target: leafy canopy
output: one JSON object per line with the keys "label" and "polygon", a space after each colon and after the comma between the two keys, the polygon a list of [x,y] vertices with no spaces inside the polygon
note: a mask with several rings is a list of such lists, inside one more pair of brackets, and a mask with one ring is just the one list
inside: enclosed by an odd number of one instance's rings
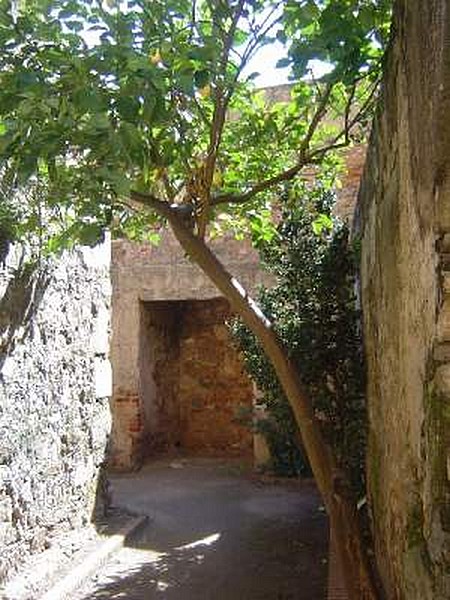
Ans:
{"label": "leafy canopy", "polygon": [[[12,182],[10,191],[33,183],[45,186],[45,210],[49,251],[76,241],[94,244],[105,226],[132,237],[158,228],[164,219],[161,211],[137,213],[135,202],[156,199],[171,205],[189,205],[198,235],[212,218],[216,231],[230,226],[242,232],[248,225],[255,241],[270,237],[270,191],[286,181],[296,178],[304,166],[321,164],[328,151],[349,143],[372,108],[388,31],[389,2],[372,0],[191,0],[20,0],[0,0],[0,167]],[[279,66],[291,65],[294,81],[290,102],[274,103],[252,89],[252,76],[245,79],[242,74],[257,50],[277,38],[286,44],[286,53]],[[22,218],[32,230],[43,207],[22,206]],[[328,73],[316,81],[310,74],[312,59],[327,61]]]}

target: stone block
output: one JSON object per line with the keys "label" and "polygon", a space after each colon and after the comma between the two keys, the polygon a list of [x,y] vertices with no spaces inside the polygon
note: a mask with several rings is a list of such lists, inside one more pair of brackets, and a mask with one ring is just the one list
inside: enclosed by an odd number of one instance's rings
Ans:
{"label": "stone block", "polygon": [[[446,296],[450,295],[450,271],[444,271],[443,274],[442,288],[443,292]],[[450,306],[448,308],[450,311]]]}
{"label": "stone block", "polygon": [[11,522],[12,520],[13,508],[13,504],[11,498],[7,497],[0,499],[0,522]]}
{"label": "stone block", "polygon": [[445,364],[439,366],[436,370],[434,381],[437,393],[445,396],[450,398],[450,364]]}
{"label": "stone block", "polygon": [[436,362],[441,363],[450,362],[450,342],[444,343],[436,344],[433,351],[433,358]]}
{"label": "stone block", "polygon": [[442,238],[441,242],[440,249],[443,253],[450,253],[450,233],[445,233]]}
{"label": "stone block", "polygon": [[450,231],[450,185],[448,182],[443,188],[439,190],[437,197],[436,211],[436,220],[437,224],[441,231],[448,232]]}
{"label": "stone block", "polygon": [[71,475],[71,479],[73,487],[84,487],[89,485],[93,478],[95,471],[92,456],[81,456],[80,459]]}
{"label": "stone block", "polygon": [[107,305],[102,305],[98,308],[98,312],[94,319],[92,339],[92,349],[95,354],[100,355],[108,356],[110,349],[110,313]]}
{"label": "stone block", "polygon": [[448,297],[444,302],[439,314],[437,328],[437,338],[438,342],[443,343],[449,341],[450,343],[450,297]]}
{"label": "stone block", "polygon": [[112,370],[110,361],[108,359],[97,356],[96,355],[94,364],[95,394],[97,398],[112,397]]}

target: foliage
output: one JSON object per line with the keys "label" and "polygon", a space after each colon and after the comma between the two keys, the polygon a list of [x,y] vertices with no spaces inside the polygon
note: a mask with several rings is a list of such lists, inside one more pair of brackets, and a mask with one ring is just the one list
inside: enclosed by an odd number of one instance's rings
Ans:
{"label": "foliage", "polygon": [[[45,184],[47,192],[45,202],[51,211],[57,205],[60,222],[47,242],[48,250],[59,250],[74,241],[93,244],[106,226],[121,235],[154,237],[164,220],[151,210],[139,215],[129,201],[133,191],[154,195],[169,204],[193,203],[197,218],[206,197],[206,219],[213,219],[216,233],[230,227],[241,234],[250,233],[257,243],[272,236],[268,190],[299,174],[303,166],[322,162],[328,150],[347,144],[370,113],[378,79],[389,14],[389,4],[372,0],[271,1],[267,0],[125,0],[121,2],[92,0],[0,0],[0,162],[14,168],[17,187],[37,179]],[[296,80],[290,103],[273,105],[251,91],[251,82],[243,80],[242,72],[258,49],[277,37],[286,43],[286,62],[292,65]],[[332,71],[317,81],[303,79],[312,58],[327,60]]]}
{"label": "foliage", "polygon": [[11,187],[11,178],[7,172],[0,172],[0,265],[4,262],[9,250],[10,245],[19,237],[19,226],[20,218],[18,209],[12,198],[13,195]]}
{"label": "foliage", "polygon": [[[293,191],[303,188],[298,177],[306,166],[324,181],[332,181],[340,163],[333,151],[359,138],[373,106],[388,29],[390,4],[384,0],[197,0],[126,0],[122,2],[91,0],[0,0],[0,166],[15,176],[7,189],[19,191],[13,204],[3,201],[0,216],[5,239],[21,237],[30,232],[44,245],[44,252],[57,252],[76,242],[96,244],[106,226],[119,235],[156,241],[165,216],[158,212],[136,210],[133,191],[154,196],[171,206],[193,205],[198,231],[203,202],[212,235],[231,229],[237,236],[249,235],[273,267],[278,259],[284,276],[305,258],[305,274],[311,270],[311,253],[268,256],[282,231],[273,224],[272,200],[280,198],[279,187],[290,180]],[[277,38],[287,46],[279,66],[291,65],[294,80],[290,102],[272,103],[251,87],[252,75],[245,81],[242,74],[257,50]],[[312,224],[317,235],[309,238],[312,251],[326,236],[328,220],[323,215]],[[314,59],[325,61],[329,68],[324,76],[314,80],[310,67]],[[283,214],[287,220],[283,236],[303,210],[290,204]],[[275,310],[282,336],[290,340],[287,316]],[[21,186],[31,185],[46,193],[20,195]],[[298,261],[289,267],[286,263],[288,257]],[[311,305],[303,307],[313,316]]]}
{"label": "foliage", "polygon": [[[301,203],[296,196],[287,200],[278,226],[276,238],[260,246],[261,256],[267,268],[275,277],[275,287],[262,289],[259,295],[259,301],[264,311],[273,321],[290,357],[300,372],[313,400],[315,411],[325,434],[335,451],[339,463],[348,470],[351,481],[359,493],[363,493],[365,430],[364,390],[364,367],[354,288],[354,263],[352,249],[348,246],[348,230],[331,215],[333,196],[319,187],[313,191],[305,192]],[[261,391],[273,424],[269,435],[277,434],[276,442],[285,454],[276,456],[276,467],[289,475],[304,468],[300,453],[285,452],[296,445],[296,426],[291,410],[273,370],[255,338],[241,322],[236,321],[233,330],[243,351],[247,368]]]}
{"label": "foliage", "polygon": [[[44,246],[43,252],[57,252],[76,242],[96,244],[105,228],[134,239],[156,240],[160,229],[180,208],[189,209],[186,223],[202,240],[207,222],[213,235],[230,229],[239,236],[249,235],[273,266],[279,259],[284,278],[305,259],[304,273],[316,286],[309,252],[276,254],[280,234],[287,235],[302,211],[292,200],[282,209],[286,224],[277,230],[272,219],[274,200],[279,203],[282,186],[289,182],[293,190],[302,190],[301,172],[306,168],[322,181],[333,180],[340,161],[334,152],[362,136],[374,105],[389,25],[390,3],[385,0],[127,0],[0,0],[0,169],[13,174],[12,188],[18,200],[13,211],[3,203],[1,220],[9,235],[18,238],[31,231]],[[279,66],[291,66],[294,81],[289,102],[273,103],[251,86],[252,75],[245,80],[242,74],[257,51],[277,38],[285,44],[286,52]],[[288,341],[293,325],[276,303],[272,308],[281,336]],[[327,239],[328,219],[322,216],[314,221],[315,236],[308,241]],[[312,61],[319,59],[328,64],[327,74],[315,79],[311,70]],[[20,195],[21,188],[31,185],[46,192],[35,197]],[[316,289],[314,299],[302,308],[312,319],[314,304],[324,300]],[[292,352],[299,351],[300,341],[292,339]],[[325,262],[315,259],[324,277]],[[329,300],[319,310],[331,310]],[[313,373],[306,372],[305,379],[314,381]],[[269,308],[270,292],[266,292],[265,305]],[[341,385],[339,377],[332,385]]]}
{"label": "foliage", "polygon": [[366,71],[371,71],[380,60],[389,37],[389,16],[392,3],[388,0],[348,0],[344,2],[329,0],[305,0],[301,2],[290,0],[286,4],[285,17],[287,27],[279,36],[282,40],[287,39],[286,33],[291,41],[290,52],[290,59],[293,63],[295,76],[302,77],[307,70],[311,60],[322,60],[332,66],[332,76],[347,84],[352,84],[357,76]]}
{"label": "foliage", "polygon": [[[332,166],[335,151],[361,136],[361,126],[370,115],[376,98],[389,6],[373,0],[53,0],[0,0],[0,167],[13,169],[16,189],[35,182],[47,191],[37,214],[57,213],[60,221],[47,229],[46,251],[58,251],[76,241],[94,243],[106,226],[135,238],[143,233],[151,235],[167,222],[184,249],[237,308],[266,347],[294,407],[317,481],[333,523],[339,518],[346,536],[337,537],[341,558],[351,597],[377,597],[351,498],[339,493],[334,484],[335,461],[316,427],[308,427],[311,403],[302,393],[286,356],[265,320],[247,300],[204,241],[208,224],[217,222],[249,232],[255,242],[263,246],[275,235],[270,217],[272,203],[284,183],[297,182],[306,166],[319,172]],[[297,78],[291,101],[281,107],[253,94],[241,75],[253,55],[276,35],[287,42],[287,60]],[[331,72],[317,80],[307,71],[313,58],[328,60]],[[326,221],[316,226],[323,231]]]}
{"label": "foliage", "polygon": [[10,209],[9,205],[6,203],[0,205],[0,264],[2,264],[7,256],[10,245],[14,240],[16,236],[15,228],[15,224],[17,220],[17,217],[14,211]]}

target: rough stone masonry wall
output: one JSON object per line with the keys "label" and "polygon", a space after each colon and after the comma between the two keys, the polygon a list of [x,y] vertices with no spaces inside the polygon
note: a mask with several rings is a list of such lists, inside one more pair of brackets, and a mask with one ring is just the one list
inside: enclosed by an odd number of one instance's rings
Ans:
{"label": "rough stone masonry wall", "polygon": [[140,371],[140,401],[143,411],[143,420],[142,425],[147,429],[147,440],[143,443],[142,454],[150,456],[156,453],[162,453],[171,451],[180,446],[180,410],[178,396],[179,379],[180,311],[178,302],[153,302],[141,304]]}
{"label": "rough stone masonry wall", "polygon": [[370,427],[368,460],[369,500],[373,518],[377,561],[390,600],[443,600],[450,597],[450,321],[450,50],[449,3],[443,0],[401,0],[395,5],[395,39],[389,57],[380,110],[374,126],[360,196],[360,213],[362,244],[361,276],[364,325],[368,370],[368,394]]}
{"label": "rough stone masonry wall", "polygon": [[19,566],[21,561],[30,553],[44,548],[52,534],[87,523],[102,501],[99,477],[110,427],[109,401],[111,378],[108,354],[110,287],[109,277],[110,247],[106,244],[96,249],[83,249],[68,253],[54,265],[34,271],[22,263],[20,248],[13,249],[4,265],[0,269],[0,580]]}
{"label": "rough stone masonry wall", "polygon": [[207,301],[186,302],[181,325],[179,360],[179,399],[181,411],[181,445],[187,452],[223,456],[251,456],[253,445],[253,437],[250,429],[239,422],[239,417],[249,417],[253,407],[254,390],[243,363],[242,356],[238,353],[225,323],[233,316],[228,303],[223,297]]}
{"label": "rough stone masonry wall", "polygon": [[250,455],[252,448],[252,435],[249,428],[238,421],[252,412],[253,388],[225,323],[232,316],[228,302],[223,298],[213,298],[206,300],[163,301],[142,303],[142,320],[140,361],[141,376],[140,395],[143,411],[143,424],[147,432],[147,439],[143,444],[142,457],[176,451],[191,454],[223,456],[241,456]]}
{"label": "rough stone masonry wall", "polygon": [[[113,368],[113,423],[111,465],[118,469],[129,470],[138,466],[146,452],[149,436],[152,432],[152,425],[146,414],[145,389],[154,384],[143,366],[142,356],[149,356],[150,348],[143,340],[148,328],[148,320],[143,309],[147,303],[178,302],[193,300],[210,300],[218,297],[219,292],[195,264],[190,262],[171,233],[167,231],[157,247],[146,244],[137,244],[123,240],[113,241],[112,266],[113,304],[113,331],[111,352]],[[228,269],[250,293],[254,293],[260,283],[270,283],[270,278],[260,269],[258,253],[247,243],[228,238],[223,238],[212,241],[211,246]]]}

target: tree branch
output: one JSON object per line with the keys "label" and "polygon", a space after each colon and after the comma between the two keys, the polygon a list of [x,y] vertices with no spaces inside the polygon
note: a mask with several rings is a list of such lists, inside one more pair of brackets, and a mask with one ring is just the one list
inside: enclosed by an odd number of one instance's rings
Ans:
{"label": "tree branch", "polygon": [[[272,20],[282,2],[278,2],[270,11],[266,16],[254,35],[254,39],[248,44],[240,58],[240,63],[236,71],[233,83],[229,86],[228,93],[224,96],[222,86],[217,87],[215,98],[215,107],[212,124],[209,149],[207,154],[206,175],[211,186],[219,146],[226,119],[226,112],[240,74],[247,64],[256,49],[262,40],[274,26],[277,20]],[[220,72],[225,76],[230,52],[233,50],[232,46],[237,26],[245,5],[245,0],[241,0],[236,8],[232,22],[224,43],[224,50],[222,57]]]}
{"label": "tree branch", "polygon": [[306,156],[290,168],[272,177],[262,181],[252,186],[248,191],[241,194],[218,194],[211,199],[211,205],[215,206],[226,203],[237,204],[244,203],[250,200],[257,194],[267,190],[280,183],[292,180],[306,164],[311,162],[309,156]]}
{"label": "tree branch", "polygon": [[[230,96],[225,96],[222,85],[218,82],[214,94],[214,110],[211,127],[209,145],[206,158],[205,167],[205,182],[209,193],[212,183],[218,151],[225,121],[228,104]],[[229,29],[224,39],[224,46],[220,62],[218,77],[226,77],[226,69],[236,30],[240,18],[245,4],[245,0],[239,0]]]}
{"label": "tree branch", "polygon": [[176,205],[171,205],[167,202],[160,199],[152,194],[139,192],[131,189],[130,195],[130,199],[135,202],[136,202],[141,206],[143,205],[148,208],[154,211],[165,218],[169,219],[176,214]]}
{"label": "tree branch", "polygon": [[238,195],[231,194],[217,195],[210,200],[212,206],[225,203],[233,203],[235,204],[244,203],[252,198],[257,194],[267,190],[280,183],[291,180],[296,176],[305,165],[311,163],[311,154],[306,154],[312,138],[326,112],[329,99],[334,86],[333,82],[328,83],[310,123],[308,130],[300,145],[299,158],[298,162],[288,169],[272,177],[253,185],[248,191]]}
{"label": "tree branch", "polygon": [[312,118],[306,134],[300,146],[300,155],[308,150],[311,140],[313,136],[324,116],[327,111],[327,105],[332,91],[334,86],[333,82],[327,83],[327,85],[317,108]]}
{"label": "tree branch", "polygon": [[249,190],[240,194],[217,194],[211,198],[211,206],[215,206],[228,203],[233,204],[240,204],[249,201],[256,195],[273,187],[278,184],[292,180],[306,164],[315,164],[327,153],[347,146],[350,142],[350,133],[353,127],[360,121],[372,102],[378,87],[378,82],[375,82],[373,87],[363,105],[351,120],[349,116],[356,90],[351,89],[344,114],[344,127],[329,143],[323,146],[307,151],[311,140],[326,111],[326,106],[334,84],[329,84],[314,115],[307,133],[301,145],[299,160],[288,169],[276,175],[251,186]]}
{"label": "tree branch", "polygon": [[[235,77],[235,84],[244,68],[245,68],[257,49],[263,39],[277,23],[278,19],[271,20],[274,14],[276,14],[282,2],[281,0],[272,8],[261,24],[254,29],[252,26],[251,30],[254,36],[252,40],[247,45],[241,57],[241,62],[237,70]],[[234,89],[234,85],[229,89],[229,94],[231,95]]]}
{"label": "tree branch", "polygon": [[[349,97],[345,111],[344,120],[344,128],[333,138],[329,144],[318,148],[311,152],[310,157],[316,161],[317,161],[317,157],[321,157],[328,151],[344,147],[350,143],[350,134],[351,130],[362,118],[370,106],[378,89],[379,81],[378,79],[374,84],[365,102],[352,119],[349,118],[351,107],[355,92],[353,89]],[[339,140],[344,136],[344,141],[339,143]]]}

